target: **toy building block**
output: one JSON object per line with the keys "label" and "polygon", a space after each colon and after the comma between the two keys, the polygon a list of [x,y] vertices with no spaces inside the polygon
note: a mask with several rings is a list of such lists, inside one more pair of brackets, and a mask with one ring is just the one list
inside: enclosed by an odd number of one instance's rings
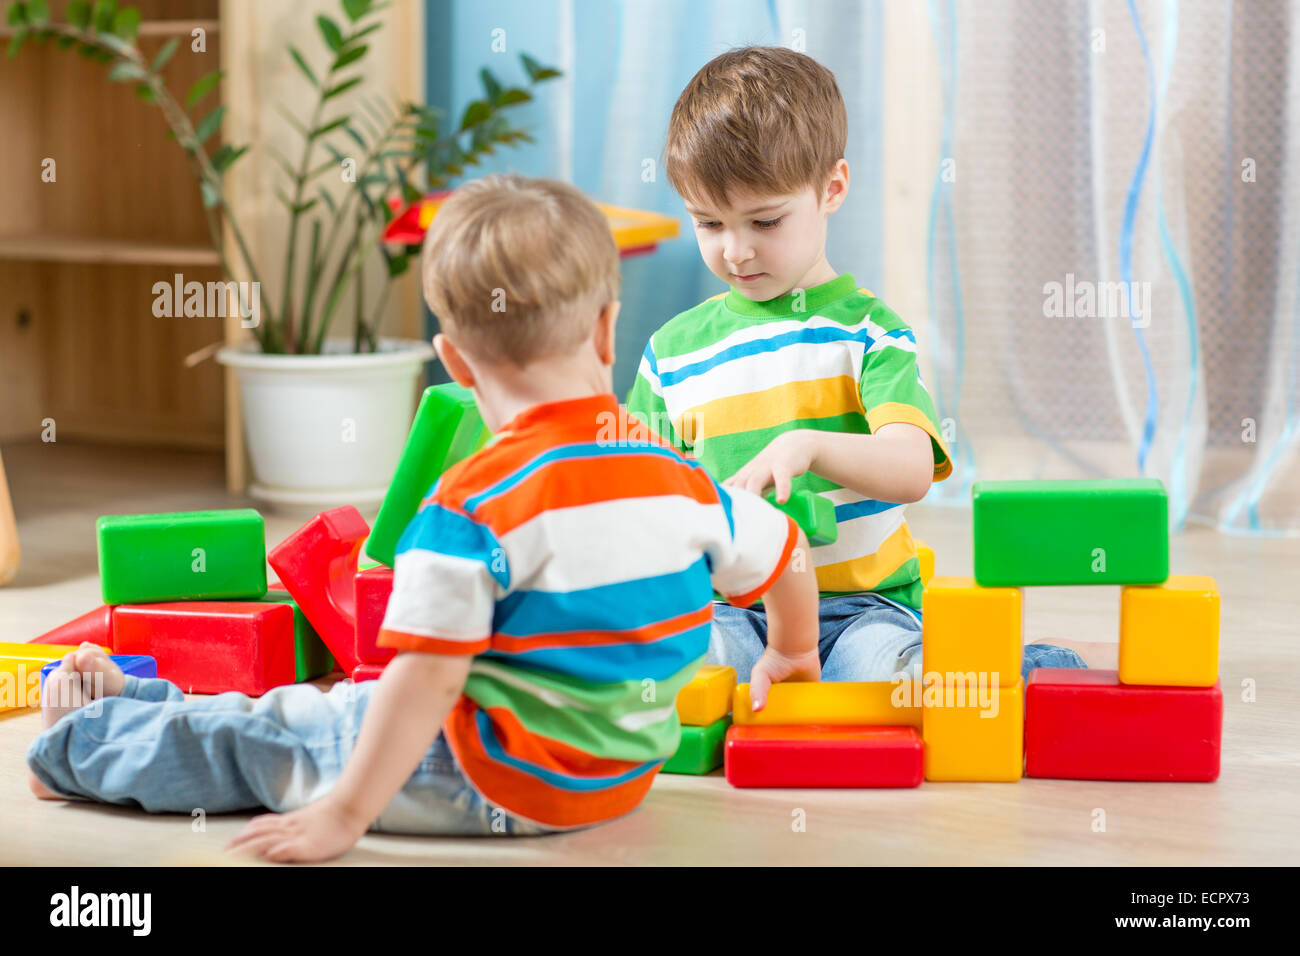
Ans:
{"label": "toy building block", "polygon": [[267,559],[285,588],[292,596],[344,672],[351,673],[357,665],[354,581],[360,548],[370,529],[354,506],[342,506],[318,514],[271,551]]}
{"label": "toy building block", "polygon": [[358,683],[365,681],[378,679],[381,675],[386,665],[364,662],[357,665],[351,675],[353,681]]}
{"label": "toy building block", "polygon": [[1211,687],[1218,680],[1220,600],[1215,579],[1207,576],[1171,576],[1163,585],[1151,587],[1134,586],[1121,589],[1121,602],[1118,671],[1121,684]]}
{"label": "toy building block", "polygon": [[786,503],[778,503],[775,498],[775,492],[769,492],[765,497],[767,501],[779,510],[793,518],[813,547],[832,543],[837,540],[838,530],[834,504],[828,499],[814,492],[807,490],[793,491]]}
{"label": "toy building block", "polygon": [[396,470],[365,546],[365,553],[385,565],[392,566],[400,537],[437,479],[444,471],[483,447],[492,435],[483,423],[471,392],[454,382],[429,387],[422,396]]}
{"label": "toy building block", "polygon": [[694,678],[680,690],[676,700],[676,707],[679,719],[683,725],[707,727],[727,716],[731,709],[736,682],[736,672],[731,666],[701,665]]}
{"label": "toy building block", "polygon": [[103,605],[32,639],[31,643],[78,646],[85,641],[112,648],[112,606]]}
{"label": "toy building block", "polygon": [[1169,538],[1167,501],[1164,487],[1158,479],[1121,479],[1111,480],[1019,481],[976,481],[972,490],[975,581],[986,587],[1041,585],[1121,585],[1162,583],[1169,575]]}
{"label": "toy building block", "polygon": [[923,663],[926,674],[946,675],[939,679],[947,681],[950,674],[984,673],[990,683],[996,673],[999,686],[1008,686],[1020,679],[1023,655],[1022,596],[1020,589],[1006,587],[988,588],[977,586],[972,578],[939,576],[932,579],[923,594],[922,622],[923,632]]}
{"label": "toy building block", "polygon": [[0,712],[39,705],[40,671],[48,663],[57,662],[69,653],[78,649],[78,645],[59,645],[24,643],[0,643]]}
{"label": "toy building block", "polygon": [[360,662],[383,664],[391,660],[396,654],[396,649],[391,647],[379,647],[377,641],[393,586],[393,569],[386,567],[378,566],[358,573],[355,578],[356,636],[356,656]]}
{"label": "toy building block", "polygon": [[[153,657],[146,655],[128,655],[110,654],[110,659],[122,670],[123,674],[141,677],[157,677],[157,665]],[[40,673],[40,681],[42,690],[44,689],[45,681],[49,674],[59,666],[60,661],[51,661],[42,667]]]}
{"label": "toy building block", "polygon": [[1025,736],[1026,776],[1044,778],[1139,781],[1213,781],[1219,776],[1223,701],[1221,686],[1217,682],[1211,687],[1136,686],[1121,684],[1116,670],[1041,668],[1032,672],[1027,683]]}
{"label": "toy building block", "polygon": [[186,693],[215,694],[233,690],[257,697],[274,687],[295,683],[294,611],[288,604],[253,602],[172,602],[118,607],[115,613],[115,639],[117,653],[149,655],[156,659],[159,676],[176,684]]}
{"label": "toy building block", "polygon": [[737,685],[733,701],[733,723],[737,725],[785,726],[790,725],[904,726],[921,727],[922,715],[920,682],[787,682],[771,685],[765,707],[756,713],[752,710],[748,683]]}
{"label": "toy building block", "polygon": [[259,600],[263,603],[282,603],[292,607],[294,614],[295,682],[307,681],[332,671],[335,665],[334,659],[299,606],[287,590],[278,588],[269,591]]}
{"label": "toy building block", "polygon": [[915,787],[921,783],[923,771],[923,742],[914,727],[882,726],[734,726],[727,732],[725,751],[725,777],[733,787],[880,788]]}
{"label": "toy building block", "polygon": [[924,776],[927,781],[991,781],[1012,782],[1021,779],[1023,767],[1024,692],[1022,679],[1018,676],[1015,684],[1008,686],[977,685],[958,682],[926,686],[924,700]]}
{"label": "toy building block", "polygon": [[705,775],[724,765],[724,755],[723,750],[727,729],[731,724],[730,718],[725,716],[706,726],[682,726],[680,744],[674,755],[665,762],[661,769],[662,773]]}
{"label": "toy building block", "polygon": [[929,546],[920,540],[914,540],[919,566],[920,579],[923,587],[927,586],[930,581],[934,577],[935,563],[935,553]]}
{"label": "toy building block", "polygon": [[102,516],[96,522],[102,595],[105,605],[149,603],[183,600],[256,599],[266,592],[266,560],[264,520],[253,508],[178,513]]}

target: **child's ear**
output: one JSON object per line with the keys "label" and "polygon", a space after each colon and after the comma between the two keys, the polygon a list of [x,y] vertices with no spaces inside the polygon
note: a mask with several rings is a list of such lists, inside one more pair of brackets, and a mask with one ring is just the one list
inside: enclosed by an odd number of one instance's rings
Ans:
{"label": "child's ear", "polygon": [[444,333],[439,332],[434,336],[432,343],[442,363],[455,382],[468,389],[472,389],[475,383],[473,371],[465,361],[462,354]]}
{"label": "child's ear", "polygon": [[603,365],[612,366],[615,361],[615,330],[618,315],[621,309],[621,301],[616,300],[606,304],[602,308],[597,321],[593,337],[598,356]]}

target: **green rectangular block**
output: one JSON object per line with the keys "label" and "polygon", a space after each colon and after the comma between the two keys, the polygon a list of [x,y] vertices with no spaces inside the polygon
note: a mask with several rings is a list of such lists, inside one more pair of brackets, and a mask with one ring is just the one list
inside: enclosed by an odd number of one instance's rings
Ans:
{"label": "green rectangular block", "polygon": [[794,519],[809,541],[810,546],[818,546],[832,543],[837,540],[838,530],[834,504],[826,498],[808,490],[794,491],[785,503],[776,503],[775,492],[769,492],[765,497],[768,502]]}
{"label": "green rectangular block", "polygon": [[263,517],[253,508],[174,513],[100,516],[96,523],[100,577],[103,602],[110,605],[186,600],[258,599],[267,592],[265,532]]}
{"label": "green rectangular block", "polygon": [[295,681],[300,682],[310,680],[334,670],[335,660],[289,592],[281,590],[270,590],[258,600],[265,603],[283,603],[292,606],[294,615],[295,659],[296,676]]}
{"label": "green rectangular block", "polygon": [[705,727],[681,726],[681,739],[677,752],[661,767],[661,772],[700,775],[709,773],[723,765],[726,732],[731,723],[731,717],[727,716]]}
{"label": "green rectangular block", "polygon": [[434,385],[424,391],[395,473],[364,548],[365,553],[382,564],[392,567],[398,541],[436,480],[445,470],[482,448],[491,437],[491,432],[485,427],[470,391],[455,383]]}
{"label": "green rectangular block", "polygon": [[974,556],[974,578],[983,587],[1016,587],[1036,585],[1134,585],[1163,583],[1169,575],[1169,537],[1167,495],[1159,479],[1116,479],[1048,481],[980,481],[972,489]]}

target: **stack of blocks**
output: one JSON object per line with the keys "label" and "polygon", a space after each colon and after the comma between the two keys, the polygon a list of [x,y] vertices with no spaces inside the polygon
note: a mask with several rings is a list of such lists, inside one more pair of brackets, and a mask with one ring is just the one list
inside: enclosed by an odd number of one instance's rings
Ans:
{"label": "stack of blocks", "polygon": [[736,671],[728,666],[702,665],[692,680],[677,694],[676,709],[681,726],[681,740],[677,751],[661,768],[663,772],[701,775],[712,772],[723,764],[723,743],[730,723],[733,695],[736,684]]}

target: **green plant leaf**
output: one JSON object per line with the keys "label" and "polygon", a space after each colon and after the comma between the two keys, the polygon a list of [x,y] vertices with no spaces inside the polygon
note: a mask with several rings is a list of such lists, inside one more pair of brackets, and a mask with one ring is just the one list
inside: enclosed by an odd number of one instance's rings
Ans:
{"label": "green plant leaf", "polygon": [[369,48],[365,43],[355,47],[350,47],[340,52],[333,65],[332,70],[337,71],[358,60],[365,56]]}
{"label": "green plant leaf", "polygon": [[281,115],[289,124],[305,138],[308,138],[308,132],[301,122],[295,117],[281,104],[277,107]]}
{"label": "green plant leaf", "polygon": [[520,56],[521,62],[529,76],[530,80],[536,81],[537,75],[542,69],[541,65],[535,60],[527,54],[521,52]]}
{"label": "green plant leaf", "polygon": [[131,61],[122,61],[111,67],[107,77],[111,82],[126,82],[144,79],[149,75],[142,67]]}
{"label": "green plant leaf", "polygon": [[345,47],[350,46],[365,37],[379,29],[384,25],[381,21],[370,25],[362,29],[355,32],[345,39]]}
{"label": "green plant leaf", "polygon": [[488,101],[493,104],[497,104],[502,93],[502,88],[500,84],[488,69],[485,67],[480,70],[480,77],[486,93]]}
{"label": "green plant leaf", "polygon": [[311,132],[310,138],[315,139],[343,126],[349,121],[349,117],[343,116],[322,125]]}
{"label": "green plant leaf", "polygon": [[229,144],[221,146],[211,158],[211,163],[217,171],[223,173],[248,151],[248,145],[236,148]]}
{"label": "green plant leaf", "polygon": [[350,21],[355,23],[369,12],[371,4],[371,0],[343,0],[342,4],[345,14]]}
{"label": "green plant leaf", "polygon": [[477,125],[490,116],[492,112],[490,105],[482,100],[475,100],[468,104],[461,120],[460,127],[462,131],[467,130]]}
{"label": "green plant leaf", "polygon": [[163,46],[154,60],[150,71],[157,74],[169,60],[175,52],[179,43],[179,37],[172,37]]}
{"label": "green plant leaf", "polygon": [[397,277],[407,271],[410,261],[409,257],[405,252],[396,254],[388,253],[385,249],[384,252],[389,278]]}
{"label": "green plant leaf", "polygon": [[[136,85],[135,92],[138,98],[147,103],[156,103],[157,99],[154,90],[146,82]],[[167,132],[171,138],[174,138],[174,133],[169,129]]]}
{"label": "green plant leaf", "polygon": [[200,182],[201,193],[203,203],[206,208],[212,208],[222,203],[220,190],[206,179]]}
{"label": "green plant leaf", "polygon": [[49,20],[49,12],[46,0],[27,0],[26,5],[26,20],[29,25],[38,26],[43,25]]}
{"label": "green plant leaf", "polygon": [[55,39],[55,44],[58,49],[65,50],[70,48],[77,42],[75,36],[60,36]]}
{"label": "green plant leaf", "polygon": [[98,36],[98,42],[102,47],[107,47],[110,52],[102,50],[97,51],[106,62],[112,60],[114,53],[121,58],[144,61],[132,43],[111,33],[103,33]]}
{"label": "green plant leaf", "polygon": [[319,197],[323,200],[333,214],[337,214],[338,210],[336,202],[330,194],[328,190],[322,188],[319,193]]}
{"label": "green plant leaf", "polygon": [[283,155],[280,151],[273,146],[267,145],[266,149],[271,158],[276,162],[285,173],[290,180],[296,180],[297,174],[292,165]]}
{"label": "green plant leaf", "polygon": [[289,46],[288,51],[299,68],[314,86],[319,87],[319,82],[313,72],[309,67],[301,53],[293,46]]}
{"label": "green plant leaf", "polygon": [[8,25],[15,27],[19,27],[27,24],[27,4],[24,2],[14,2],[9,7],[7,11],[6,18]]}
{"label": "green plant leaf", "polygon": [[193,107],[218,85],[223,75],[223,71],[217,70],[208,73],[198,79],[191,87],[186,98],[186,104],[187,108]]}
{"label": "green plant leaf", "polygon": [[344,127],[344,131],[354,140],[363,151],[367,149],[367,144],[365,139],[356,129],[351,123]]}
{"label": "green plant leaf", "polygon": [[20,29],[11,37],[7,52],[7,57],[11,59],[15,58],[20,50],[27,40],[30,34],[27,30]]}
{"label": "green plant leaf", "polygon": [[496,104],[499,107],[505,107],[519,103],[528,102],[533,99],[532,95],[527,91],[519,88],[510,88],[503,93]]}
{"label": "green plant leaf", "polygon": [[363,77],[354,77],[332,87],[322,96],[321,101],[324,102],[332,98],[341,94],[363,82]]}
{"label": "green plant leaf", "polygon": [[137,36],[141,18],[141,14],[138,8],[128,7],[120,10],[115,15],[112,31],[117,36],[132,40]]}
{"label": "green plant leaf", "polygon": [[112,32],[116,10],[116,0],[96,0],[92,13],[92,17],[94,28],[97,32],[106,33]]}
{"label": "green plant leaf", "polygon": [[91,15],[90,3],[86,0],[70,0],[66,8],[65,15],[70,24],[80,30],[86,30],[90,23]]}
{"label": "green plant leaf", "polygon": [[201,120],[195,130],[195,136],[198,143],[203,143],[219,129],[226,107],[222,105],[215,109]]}
{"label": "green plant leaf", "polygon": [[343,38],[340,29],[334,21],[323,15],[318,15],[316,21],[321,34],[331,51],[338,52],[343,44]]}

